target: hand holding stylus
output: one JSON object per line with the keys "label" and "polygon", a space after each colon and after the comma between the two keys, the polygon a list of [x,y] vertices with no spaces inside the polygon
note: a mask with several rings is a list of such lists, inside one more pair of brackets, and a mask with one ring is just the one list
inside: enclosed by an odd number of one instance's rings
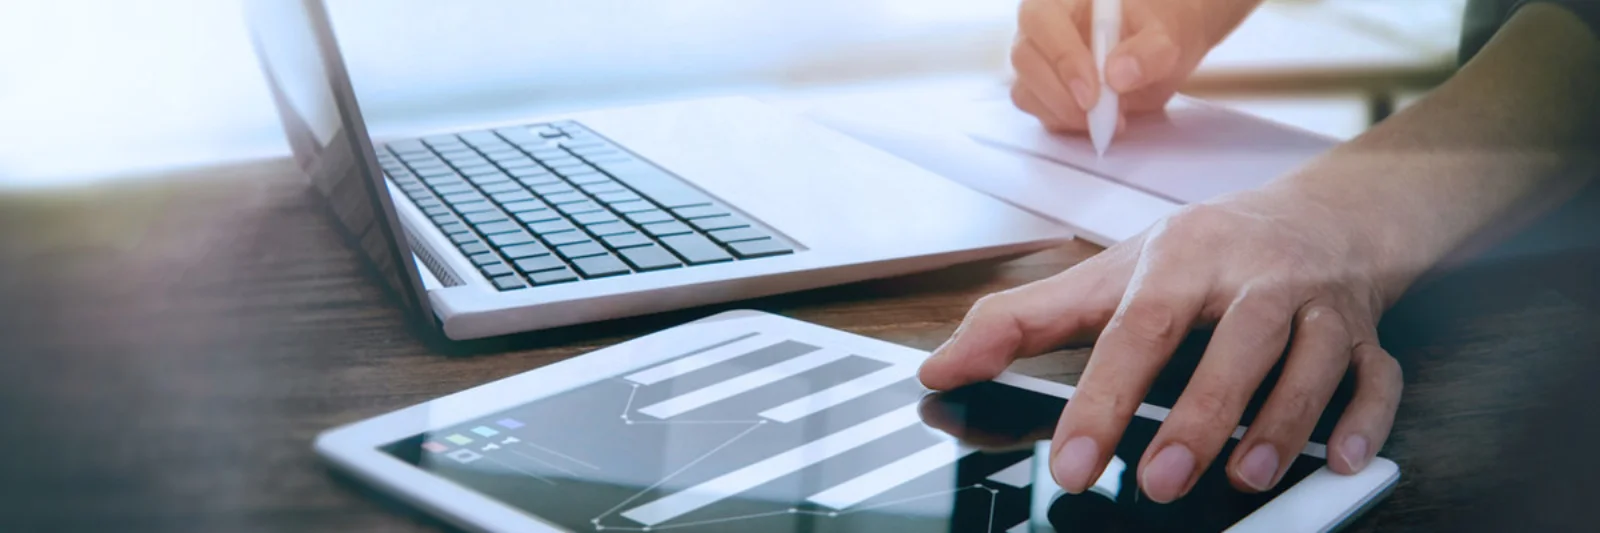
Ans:
{"label": "hand holding stylus", "polygon": [[1106,4],[1123,4],[1118,37],[1106,56],[1103,78],[1091,44],[1095,0],[1024,0],[1019,18],[1019,33],[1010,57],[1017,75],[1011,94],[1016,106],[1039,119],[1047,129],[1059,133],[1082,133],[1090,130],[1089,112],[1101,102],[1102,84],[1115,93],[1120,101],[1109,110],[1119,131],[1126,115],[1160,111],[1214,43],[1211,29],[1201,20],[1201,2],[1193,0],[1123,0]]}

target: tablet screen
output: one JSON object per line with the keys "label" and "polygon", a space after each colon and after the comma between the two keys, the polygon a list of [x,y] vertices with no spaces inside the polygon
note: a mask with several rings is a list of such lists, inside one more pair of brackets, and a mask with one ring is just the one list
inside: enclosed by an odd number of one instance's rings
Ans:
{"label": "tablet screen", "polygon": [[[1229,485],[1220,461],[1206,472],[1188,497],[1167,506],[1146,501],[1136,487],[1137,461],[1160,425],[1138,417],[1131,423],[1111,465],[1092,490],[1080,495],[1061,494],[1047,474],[1048,439],[1065,399],[997,383],[984,383],[945,393],[928,394],[903,367],[860,356],[844,355],[788,340],[709,364],[667,364],[588,384],[485,417],[391,443],[383,449],[394,457],[571,531],[793,532],[1100,531],[1222,531],[1281,493],[1241,494]],[[1290,487],[1323,465],[1322,460],[1300,455],[1278,487]]]}

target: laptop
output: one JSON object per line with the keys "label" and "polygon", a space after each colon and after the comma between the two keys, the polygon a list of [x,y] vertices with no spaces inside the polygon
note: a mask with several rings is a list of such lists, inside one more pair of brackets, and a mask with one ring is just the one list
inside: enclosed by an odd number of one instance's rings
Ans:
{"label": "laptop", "polygon": [[976,192],[836,132],[745,98],[708,99],[512,120],[380,139],[370,138],[322,0],[246,0],[246,14],[254,45],[294,155],[346,234],[414,318],[449,339],[464,340],[563,326],[885,277],[1042,249],[1072,237],[1062,226]]}

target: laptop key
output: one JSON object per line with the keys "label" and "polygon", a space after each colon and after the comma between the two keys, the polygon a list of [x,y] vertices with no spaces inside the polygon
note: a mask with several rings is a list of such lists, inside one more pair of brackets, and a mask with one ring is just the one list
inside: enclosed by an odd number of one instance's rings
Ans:
{"label": "laptop key", "polygon": [[[581,186],[606,184],[609,183],[615,184],[607,175],[592,171],[584,173],[574,173],[564,174],[568,181]],[[620,190],[620,186],[614,186],[614,188]]]}
{"label": "laptop key", "polygon": [[459,247],[463,254],[465,254],[469,256],[477,254],[489,252],[490,248],[485,244],[480,241],[476,242],[472,242],[462,245]]}
{"label": "laptop key", "polygon": [[517,151],[514,155],[508,155],[495,161],[500,167],[508,171],[515,169],[534,169],[543,170],[536,161]]}
{"label": "laptop key", "polygon": [[473,262],[473,264],[480,267],[499,263],[499,259],[495,254],[486,252],[473,255],[468,258]]}
{"label": "laptop key", "polygon": [[572,186],[562,182],[555,182],[530,188],[533,192],[541,196],[562,193],[574,192],[575,190]]}
{"label": "laptop key", "polygon": [[586,242],[590,242],[590,238],[585,233],[578,231],[567,231],[540,235],[552,246],[561,246]]}
{"label": "laptop key", "polygon": [[578,259],[573,261],[574,266],[585,278],[593,278],[613,276],[629,273],[629,269],[622,261],[611,255],[607,254]]}
{"label": "laptop key", "polygon": [[554,175],[550,173],[542,167],[507,168],[506,172],[512,176],[518,178],[525,178],[537,176],[549,176],[554,179]]}
{"label": "laptop key", "polygon": [[710,237],[718,242],[726,244],[735,242],[769,238],[768,234],[750,227],[729,229],[713,231],[709,232]]}
{"label": "laptop key", "polygon": [[536,233],[543,235],[544,234],[576,230],[576,227],[566,220],[558,219],[551,221],[529,224],[529,229]]}
{"label": "laptop key", "polygon": [[513,181],[511,177],[503,173],[495,173],[495,174],[472,176],[465,178],[469,181],[481,187],[502,183],[509,183]]}
{"label": "laptop key", "polygon": [[585,228],[591,233],[598,236],[618,235],[635,231],[632,227],[620,221],[614,219],[611,221],[585,225]]}
{"label": "laptop key", "polygon": [[630,191],[614,191],[612,192],[599,193],[594,195],[597,200],[607,204],[613,204],[640,200],[641,197]]}
{"label": "laptop key", "polygon": [[648,224],[641,226],[646,232],[654,236],[659,237],[689,233],[692,233],[692,229],[680,222],[674,221],[660,223]]}
{"label": "laptop key", "polygon": [[599,244],[592,241],[586,241],[574,244],[559,246],[556,249],[557,253],[570,260],[597,255],[606,254],[607,252],[605,248]]}
{"label": "laptop key", "polygon": [[563,204],[556,206],[561,211],[569,215],[574,215],[599,211],[604,210],[600,205],[588,200],[583,201]]}
{"label": "laptop key", "polygon": [[750,226],[749,222],[742,218],[730,215],[725,215],[721,216],[695,219],[689,222],[702,231],[707,231],[736,228]]}
{"label": "laptop key", "polygon": [[774,239],[766,239],[736,242],[728,245],[738,257],[747,259],[792,253],[792,249]]}
{"label": "laptop key", "polygon": [[547,202],[554,205],[584,201],[588,199],[586,196],[575,191],[562,193],[552,194],[542,196]]}
{"label": "laptop key", "polygon": [[467,221],[475,224],[478,223],[491,222],[508,219],[503,214],[497,211],[483,211],[463,215]]}
{"label": "laptop key", "polygon": [[513,214],[518,213],[543,209],[547,209],[549,207],[542,202],[537,200],[529,200],[525,201],[507,203],[502,206],[506,211]]}
{"label": "laptop key", "polygon": [[673,209],[673,213],[682,218],[691,219],[721,216],[730,214],[728,210],[717,206],[709,205],[696,206]]}
{"label": "laptop key", "polygon": [[476,202],[470,202],[461,204],[457,204],[454,206],[457,211],[463,214],[467,214],[491,211],[494,209],[492,205],[485,201],[480,201]]}
{"label": "laptop key", "polygon": [[498,203],[504,204],[507,203],[534,199],[533,195],[526,191],[518,190],[518,191],[494,194],[489,196]]}
{"label": "laptop key", "polygon": [[457,204],[483,200],[483,196],[475,192],[463,192],[465,193],[447,194],[442,197],[443,200],[451,204]]}
{"label": "laptop key", "polygon": [[621,249],[638,246],[649,245],[653,244],[653,241],[638,232],[631,232],[623,234],[602,236],[601,239],[609,246],[616,249]]}
{"label": "laptop key", "polygon": [[[595,211],[575,214],[571,218],[579,224],[589,226],[620,221],[617,217],[609,212],[605,211]],[[591,227],[591,232],[595,229]]]}
{"label": "laptop key", "polygon": [[516,260],[514,263],[517,269],[525,273],[534,273],[553,269],[562,268],[566,266],[560,259],[553,255],[546,254],[546,255],[535,256]]}
{"label": "laptop key", "polygon": [[471,186],[458,182],[454,184],[438,186],[434,189],[437,194],[446,195],[469,192],[473,190]]}
{"label": "laptop key", "polygon": [[703,264],[729,261],[734,258],[720,247],[702,235],[692,234],[675,235],[661,238],[661,242],[675,253],[683,258],[690,264]]}
{"label": "laptop key", "polygon": [[535,243],[525,244],[506,247],[500,250],[506,257],[513,260],[549,254],[549,250],[542,245]]}
{"label": "laptop key", "polygon": [[525,224],[535,224],[557,220],[561,220],[561,216],[553,210],[547,208],[515,213],[516,218]]}
{"label": "laptop key", "polygon": [[521,230],[521,225],[515,222],[509,221],[499,221],[475,225],[478,231],[485,235],[493,235],[513,232]]}
{"label": "laptop key", "polygon": [[451,222],[456,220],[454,216],[446,214],[447,215],[434,215],[429,217],[436,224],[443,224]]}
{"label": "laptop key", "polygon": [[497,263],[484,266],[480,269],[484,275],[492,278],[495,277],[511,275],[516,273],[511,268],[503,263]]}
{"label": "laptop key", "polygon": [[613,180],[607,179],[585,183],[581,183],[579,187],[590,194],[597,194],[609,192],[627,191],[621,184]]}
{"label": "laptop key", "polygon": [[682,266],[681,262],[669,252],[660,246],[652,245],[623,249],[618,252],[626,261],[640,271],[658,270]]}
{"label": "laptop key", "polygon": [[560,179],[552,175],[546,174],[541,174],[524,178],[518,178],[518,182],[530,188],[555,183],[563,183]]}
{"label": "laptop key", "polygon": [[497,247],[505,247],[514,245],[531,243],[536,241],[534,237],[526,232],[520,230],[512,233],[506,233],[489,236],[488,240]]}
{"label": "laptop key", "polygon": [[[623,214],[649,211],[656,209],[654,205],[646,201],[640,200],[621,202],[610,204],[611,209]],[[638,195],[634,195],[636,199]]]}
{"label": "laptop key", "polygon": [[447,175],[424,177],[420,179],[429,186],[437,188],[447,186],[465,185],[465,182],[458,176],[452,173]]}
{"label": "laptop key", "polygon": [[521,185],[508,180],[502,182],[485,185],[480,185],[480,188],[483,192],[491,194],[523,190]]}
{"label": "laptop key", "polygon": [[527,279],[537,286],[549,285],[576,281],[580,278],[570,269],[562,266],[562,268],[529,274]]}
{"label": "laptop key", "polygon": [[518,277],[510,275],[495,277],[492,281],[497,289],[504,291],[526,288],[526,284]]}
{"label": "laptop key", "polygon": [[426,214],[430,216],[445,215],[450,214],[450,210],[442,206],[423,208],[422,211]]}
{"label": "laptop key", "polygon": [[447,235],[461,233],[465,233],[470,231],[465,224],[456,222],[440,225],[439,229]]}
{"label": "laptop key", "polygon": [[629,213],[625,215],[630,221],[636,224],[646,224],[673,221],[672,217],[664,212],[659,210],[650,210],[648,211]]}

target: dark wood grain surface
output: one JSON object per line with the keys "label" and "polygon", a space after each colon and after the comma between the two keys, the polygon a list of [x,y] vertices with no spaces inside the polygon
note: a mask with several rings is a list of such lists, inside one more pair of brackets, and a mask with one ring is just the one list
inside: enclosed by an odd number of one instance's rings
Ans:
{"label": "dark wood grain surface", "polygon": [[[328,218],[286,160],[272,160],[71,190],[4,194],[0,201],[0,489],[0,531],[431,531],[442,525],[329,472],[312,455],[310,441],[317,432],[527,370],[728,308],[755,308],[928,350],[942,342],[977,297],[1061,271],[1098,250],[1080,242],[1023,258],[706,308],[441,347],[427,347],[403,327],[401,314],[334,231]],[[1511,478],[1489,474],[1528,421],[1537,419],[1552,386],[1572,380],[1574,354],[1596,354],[1600,336],[1591,259],[1536,256],[1479,264],[1421,286],[1385,319],[1384,343],[1404,361],[1408,385],[1393,437],[1383,453],[1402,464],[1404,480],[1355,530],[1428,530],[1470,508],[1480,493]],[[1073,383],[1086,355],[1077,351],[1052,354],[1017,365],[1025,372]],[[1181,379],[1159,386],[1152,399],[1172,398],[1181,387]]]}

